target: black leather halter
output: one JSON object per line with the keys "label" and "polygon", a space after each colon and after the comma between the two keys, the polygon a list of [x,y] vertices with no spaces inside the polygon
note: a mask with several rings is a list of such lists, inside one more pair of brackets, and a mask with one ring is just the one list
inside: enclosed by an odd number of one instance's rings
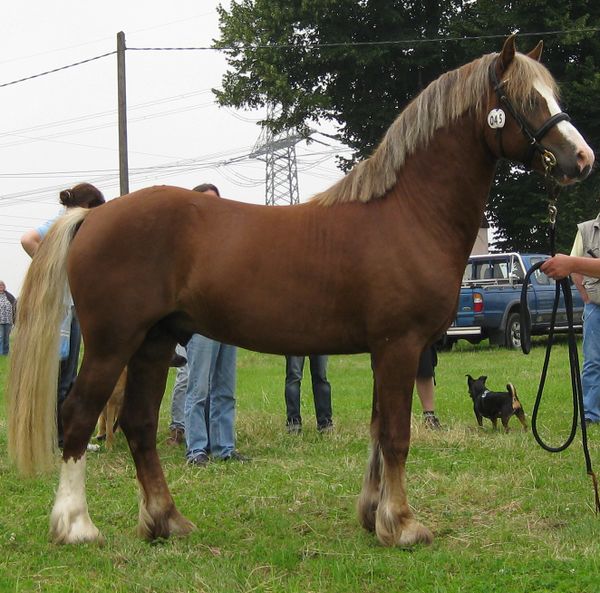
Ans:
{"label": "black leather halter", "polygon": [[[569,115],[564,112],[557,113],[544,122],[537,130],[533,129],[524,116],[518,113],[511,101],[505,92],[505,81],[498,81],[496,73],[496,60],[489,69],[491,83],[498,99],[499,104],[509,113],[518,124],[522,132],[529,142],[530,146],[525,158],[524,162],[529,168],[536,151],[540,154],[547,172],[556,165],[556,159],[553,153],[540,142],[550,129],[562,121],[570,121]],[[502,128],[497,128],[497,135],[501,156],[505,158],[502,142]]]}

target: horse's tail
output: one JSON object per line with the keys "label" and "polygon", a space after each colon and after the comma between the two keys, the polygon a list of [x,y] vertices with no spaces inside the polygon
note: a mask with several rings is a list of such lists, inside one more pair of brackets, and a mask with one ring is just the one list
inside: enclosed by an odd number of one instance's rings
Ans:
{"label": "horse's tail", "polygon": [[21,473],[29,475],[51,468],[56,454],[57,444],[56,407],[59,364],[59,343],[61,322],[70,303],[66,265],[69,246],[80,224],[89,212],[88,208],[72,208],[56,221],[40,245],[30,265],[19,297],[7,387],[8,443],[9,454]]}

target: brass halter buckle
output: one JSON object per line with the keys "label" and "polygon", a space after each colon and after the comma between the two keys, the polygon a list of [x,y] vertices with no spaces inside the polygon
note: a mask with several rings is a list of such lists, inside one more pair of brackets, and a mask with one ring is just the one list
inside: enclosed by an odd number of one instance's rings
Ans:
{"label": "brass halter buckle", "polygon": [[553,199],[548,205],[548,212],[549,222],[553,227],[556,223],[557,213],[558,209]]}
{"label": "brass halter buckle", "polygon": [[546,176],[549,176],[552,170],[557,164],[557,160],[554,154],[550,150],[545,149],[541,155],[544,168]]}

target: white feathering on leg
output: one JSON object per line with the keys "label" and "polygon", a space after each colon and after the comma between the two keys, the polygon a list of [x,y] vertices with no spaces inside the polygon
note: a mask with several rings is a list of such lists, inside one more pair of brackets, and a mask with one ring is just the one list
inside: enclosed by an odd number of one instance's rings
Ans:
{"label": "white feathering on leg", "polygon": [[50,518],[50,535],[53,542],[61,544],[69,544],[91,542],[103,543],[103,537],[93,523],[89,516],[85,492],[85,475],[86,459],[84,454],[81,459],[77,460],[70,459],[62,462],[59,485]]}

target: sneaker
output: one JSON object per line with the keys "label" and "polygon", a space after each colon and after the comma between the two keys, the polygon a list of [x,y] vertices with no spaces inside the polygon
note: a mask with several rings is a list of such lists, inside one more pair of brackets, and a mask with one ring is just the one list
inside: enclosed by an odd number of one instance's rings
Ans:
{"label": "sneaker", "polygon": [[167,438],[166,443],[167,445],[172,446],[180,445],[185,443],[185,433],[184,429],[180,428],[170,428],[170,436]]}
{"label": "sneaker", "polygon": [[236,461],[242,463],[250,462],[251,458],[248,457],[238,452],[238,451],[234,450],[227,456],[222,458],[223,461]]}
{"label": "sneaker", "polygon": [[326,424],[317,427],[318,432],[321,434],[327,434],[333,432],[333,421],[332,423],[331,421]]}
{"label": "sneaker", "polygon": [[423,421],[426,428],[432,430],[439,430],[442,428],[439,420],[434,412],[423,412]]}
{"label": "sneaker", "polygon": [[209,456],[204,452],[202,451],[187,459],[187,464],[200,467],[205,467],[209,462]]}
{"label": "sneaker", "polygon": [[288,422],[286,425],[286,429],[289,435],[290,434],[297,435],[301,433],[302,431],[302,425],[300,422],[296,421],[291,421],[293,422]]}

